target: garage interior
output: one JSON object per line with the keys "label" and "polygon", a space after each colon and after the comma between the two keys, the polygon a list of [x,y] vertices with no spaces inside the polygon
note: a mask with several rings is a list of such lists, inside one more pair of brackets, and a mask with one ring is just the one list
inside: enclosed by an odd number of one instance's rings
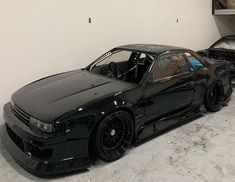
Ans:
{"label": "garage interior", "polygon": [[[197,51],[207,48],[223,36],[235,34],[235,11],[213,11],[212,0],[199,0],[195,1],[187,0],[176,1],[162,0],[152,0],[144,1],[124,0],[114,1],[102,0],[95,2],[90,0],[70,1],[61,0],[39,1],[23,0],[19,1],[11,0],[0,0],[0,62],[1,66],[0,77],[1,86],[0,93],[0,136],[1,138],[4,121],[2,110],[5,103],[9,102],[12,93],[23,86],[35,80],[54,74],[85,67],[106,51],[116,46],[139,43],[173,45],[187,48]],[[235,181],[235,97],[234,92],[228,104],[215,114],[204,111],[200,117],[154,138],[136,147],[132,147],[123,158],[111,163],[107,163],[99,160],[87,170],[55,178],[45,179],[36,177],[27,172],[18,165],[8,153],[0,141],[0,181],[93,181],[97,182],[112,181],[164,181],[174,182],[183,181],[208,182]]]}

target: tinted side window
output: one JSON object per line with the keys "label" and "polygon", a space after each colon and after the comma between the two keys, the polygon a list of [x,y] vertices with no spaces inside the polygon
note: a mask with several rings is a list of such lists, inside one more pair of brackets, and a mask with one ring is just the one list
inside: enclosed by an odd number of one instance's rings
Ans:
{"label": "tinted side window", "polygon": [[204,68],[204,66],[201,62],[200,60],[195,57],[190,53],[185,53],[185,55],[192,66],[195,70],[200,70]]}
{"label": "tinted side window", "polygon": [[158,59],[153,68],[153,80],[156,80],[171,76],[185,72],[188,72],[189,70],[189,66],[183,54],[172,53],[172,54],[163,55]]}

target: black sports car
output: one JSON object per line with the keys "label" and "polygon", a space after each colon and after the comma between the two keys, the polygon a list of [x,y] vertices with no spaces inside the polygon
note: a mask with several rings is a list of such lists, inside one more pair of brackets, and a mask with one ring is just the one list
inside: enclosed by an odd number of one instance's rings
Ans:
{"label": "black sports car", "polygon": [[235,77],[235,35],[231,35],[222,38],[216,42],[209,48],[205,50],[199,51],[198,54],[200,54],[202,56],[209,57],[207,58],[212,58],[220,60],[225,60],[231,62],[231,67],[230,65],[231,73],[232,77]]}
{"label": "black sports car", "polygon": [[20,89],[13,94],[11,102],[4,105],[4,117],[6,121],[3,138],[3,142],[11,155],[22,167],[36,175],[49,175],[67,172],[89,167],[92,155],[107,161],[113,161],[119,159],[130,146],[139,142],[183,121],[192,118],[200,113],[200,107],[204,104],[208,111],[219,111],[221,107],[229,98],[232,92],[230,76],[227,62],[208,59],[203,58],[191,50],[171,46],[153,45],[144,45],[128,45],[115,48],[103,55],[84,69],[75,70],[50,76],[34,82]]}

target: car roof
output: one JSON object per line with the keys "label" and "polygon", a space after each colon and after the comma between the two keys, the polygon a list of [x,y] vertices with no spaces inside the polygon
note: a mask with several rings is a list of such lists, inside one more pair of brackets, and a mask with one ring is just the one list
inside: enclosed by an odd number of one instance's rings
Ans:
{"label": "car roof", "polygon": [[131,44],[129,45],[125,45],[114,48],[116,49],[129,50],[134,51],[150,53],[154,54],[159,55],[162,53],[169,51],[176,51],[183,50],[181,51],[188,50],[188,49],[183,48],[179,47],[166,45],[150,44]]}

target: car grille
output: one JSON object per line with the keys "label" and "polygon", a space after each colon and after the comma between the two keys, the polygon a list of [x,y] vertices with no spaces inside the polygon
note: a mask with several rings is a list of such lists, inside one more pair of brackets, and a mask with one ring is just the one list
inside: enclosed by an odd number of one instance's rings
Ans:
{"label": "car grille", "polygon": [[14,105],[13,108],[13,112],[18,119],[22,121],[26,124],[28,125],[29,124],[30,116],[29,114],[28,114],[16,105]]}

